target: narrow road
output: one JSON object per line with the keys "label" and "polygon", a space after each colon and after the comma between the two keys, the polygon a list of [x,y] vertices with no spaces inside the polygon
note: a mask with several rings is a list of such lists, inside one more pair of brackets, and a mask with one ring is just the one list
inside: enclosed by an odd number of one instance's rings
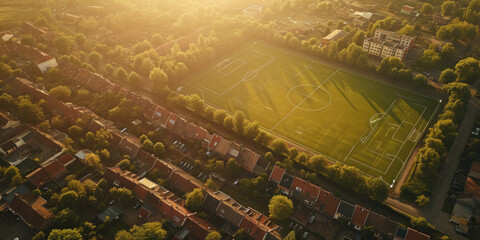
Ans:
{"label": "narrow road", "polygon": [[453,239],[466,239],[465,237],[456,233],[453,224],[449,223],[450,216],[442,211],[443,202],[447,196],[450,184],[454,177],[456,169],[459,163],[466,143],[480,108],[478,99],[472,96],[472,97],[468,103],[465,115],[459,129],[457,137],[456,137],[439,174],[438,178],[430,198],[430,203],[425,208],[421,210],[422,216],[426,217],[427,220],[439,230],[448,234]]}

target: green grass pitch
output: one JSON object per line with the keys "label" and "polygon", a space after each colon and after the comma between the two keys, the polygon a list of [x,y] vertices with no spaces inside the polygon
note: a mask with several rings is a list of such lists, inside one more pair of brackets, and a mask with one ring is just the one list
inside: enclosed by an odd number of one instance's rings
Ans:
{"label": "green grass pitch", "polygon": [[230,56],[215,63],[186,81],[185,85],[180,88],[183,94],[197,94],[210,104],[231,112],[242,110],[249,119],[259,121],[263,129],[303,148],[322,155],[333,161],[337,161],[357,167],[368,175],[381,178],[388,184],[392,184],[399,176],[405,163],[439,106],[439,100],[355,74],[345,70],[332,67],[307,57],[261,43],[253,43],[243,47]]}

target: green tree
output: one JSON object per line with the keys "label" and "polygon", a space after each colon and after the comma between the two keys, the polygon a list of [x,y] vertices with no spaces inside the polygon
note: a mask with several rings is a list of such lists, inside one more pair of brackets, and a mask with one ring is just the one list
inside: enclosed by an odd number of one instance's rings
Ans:
{"label": "green tree", "polygon": [[128,189],[123,187],[119,188],[113,187],[109,190],[109,192],[113,199],[117,201],[126,206],[126,205],[130,204],[133,200],[134,199],[131,190]]}
{"label": "green tree", "polygon": [[83,238],[79,230],[75,228],[73,229],[53,229],[48,237],[48,240],[82,240]]}
{"label": "green tree", "polygon": [[186,196],[185,206],[190,209],[190,210],[195,211],[199,210],[202,205],[204,198],[204,194],[202,189],[201,188],[197,188],[192,191],[193,192],[188,193],[184,196]]}
{"label": "green tree", "polygon": [[32,240],[45,240],[46,237],[44,233],[42,232],[44,231],[42,231],[38,232],[34,237],[33,235]]}
{"label": "green tree", "polygon": [[327,162],[325,158],[319,155],[314,155],[309,158],[307,162],[307,166],[312,169],[317,171],[321,171],[325,169]]}
{"label": "green tree", "polygon": [[155,84],[153,85],[164,86],[168,84],[168,77],[166,73],[161,69],[157,67],[156,67],[150,72],[149,79],[149,80],[153,82]]}
{"label": "green tree", "polygon": [[479,61],[476,59],[469,57],[458,62],[456,66],[455,67],[455,73],[456,71],[458,77],[456,81],[468,83],[472,83],[476,81],[480,75],[480,70]]}
{"label": "green tree", "polygon": [[452,69],[451,68],[447,68],[441,72],[441,74],[439,78],[439,82],[446,84],[456,81],[457,77],[458,77],[456,72]]}
{"label": "green tree", "polygon": [[88,166],[99,172],[101,172],[103,169],[103,165],[101,164],[101,160],[99,155],[95,154],[88,154],[86,157],[85,161],[87,166]]}
{"label": "green tree", "polygon": [[455,2],[453,1],[444,1],[441,6],[441,14],[444,16],[452,16],[455,10]]}
{"label": "green tree", "polygon": [[115,165],[119,167],[119,168],[123,170],[127,170],[130,171],[132,166],[132,165],[129,159],[124,159],[122,160]]}
{"label": "green tree", "polygon": [[97,68],[103,60],[103,56],[99,53],[97,51],[93,51],[89,53],[88,58],[89,63],[93,65],[93,66]]}
{"label": "green tree", "polygon": [[163,157],[165,153],[165,148],[163,144],[164,143],[158,142],[156,142],[153,148],[153,153],[154,151],[155,156],[159,157]]}
{"label": "green tree", "polygon": [[245,136],[250,139],[255,139],[258,135],[260,131],[259,126],[259,125],[258,121],[252,121],[254,122],[249,122],[247,126],[246,127],[245,132]]}
{"label": "green tree", "polygon": [[373,226],[364,226],[360,231],[361,239],[364,240],[376,240],[377,238],[375,236],[375,228],[374,230]]}
{"label": "green tree", "polygon": [[50,88],[49,95],[50,95],[57,99],[61,101],[68,101],[71,95],[71,91],[68,87],[64,86],[58,86],[51,89]]}
{"label": "green tree", "polygon": [[223,126],[227,128],[228,129],[233,129],[233,117],[228,115],[228,116],[225,117],[223,124]]}
{"label": "green tree", "polygon": [[34,37],[30,34],[26,34],[21,37],[21,44],[29,46],[35,47],[36,41]]}
{"label": "green tree", "polygon": [[216,191],[219,189],[218,185],[212,180],[211,179],[207,179],[205,183],[205,187],[212,189]]}
{"label": "green tree", "polygon": [[429,3],[424,3],[421,8],[420,11],[421,14],[427,16],[432,15],[434,12],[433,6]]}
{"label": "green tree", "polygon": [[76,207],[76,204],[79,197],[76,191],[68,191],[66,192],[61,194],[58,201],[57,208],[60,209],[70,208],[72,209]]}
{"label": "green tree", "polygon": [[152,142],[148,139],[143,142],[143,147],[145,150],[146,151],[150,153],[152,153],[154,149],[154,146]]}
{"label": "green tree", "polygon": [[221,110],[217,109],[218,110],[215,110],[214,114],[214,118],[217,123],[222,124],[223,124],[224,121],[227,116],[227,114],[225,110]]}
{"label": "green tree", "polygon": [[460,98],[463,102],[468,102],[469,99],[471,95],[470,89],[468,85],[464,83],[457,82],[454,82],[444,85],[442,90],[448,94],[449,96],[454,95],[455,95]]}
{"label": "green tree", "polygon": [[234,178],[238,176],[241,173],[242,169],[235,159],[234,158],[230,158],[227,162],[226,167],[227,172],[230,177]]}
{"label": "green tree", "polygon": [[135,225],[128,231],[122,230],[116,233],[115,238],[117,240],[161,240],[165,239],[167,235],[167,231],[163,229],[163,226],[161,222],[147,222],[140,226]]}
{"label": "green tree", "polygon": [[382,203],[387,199],[389,190],[387,185],[379,178],[369,178],[368,182],[367,180],[368,192],[369,198],[378,202]]}
{"label": "green tree", "polygon": [[270,147],[272,150],[274,152],[282,155],[287,153],[288,152],[288,148],[286,142],[281,139],[275,139],[270,143]]}
{"label": "green tree", "polygon": [[127,72],[122,68],[124,67],[118,67],[116,71],[116,78],[121,82],[125,82],[127,79]]}
{"label": "green tree", "polygon": [[219,232],[215,231],[211,231],[205,238],[205,240],[221,240],[222,238],[221,234]]}
{"label": "green tree", "polygon": [[400,34],[408,35],[410,36],[414,36],[415,34],[415,30],[413,26],[409,24],[407,24],[401,28],[398,32]]}
{"label": "green tree", "polygon": [[269,208],[270,218],[278,220],[282,220],[286,219],[292,215],[293,211],[293,203],[290,199],[285,196],[281,195],[276,195],[271,198],[271,199],[269,203]]}
{"label": "green tree", "polygon": [[353,43],[354,43],[359,46],[363,46],[363,44],[365,37],[365,32],[361,30],[359,31],[358,31],[354,34],[353,39]]}
{"label": "green tree", "polygon": [[430,200],[430,198],[423,195],[420,195],[420,197],[419,195],[415,201],[418,205],[419,207],[423,208]]}
{"label": "green tree", "polygon": [[414,218],[416,217],[411,218],[410,225],[411,223],[412,227],[420,231],[425,231],[427,229],[428,225],[428,224],[427,220],[423,217],[419,216],[421,217]]}
{"label": "green tree", "polygon": [[129,86],[134,88],[139,87],[142,81],[142,77],[138,74],[136,72],[132,71],[128,76],[127,81],[127,83]]}
{"label": "green tree", "polygon": [[43,111],[41,107],[37,104],[33,104],[28,97],[19,97],[17,101],[18,117],[20,121],[33,124],[37,124],[44,121],[45,120],[45,116]]}
{"label": "green tree", "polygon": [[291,231],[283,240],[296,240],[295,231]]}
{"label": "green tree", "polygon": [[70,54],[72,46],[72,43],[70,39],[64,36],[61,36],[56,39],[55,38],[54,44],[56,47],[57,51],[61,54],[66,54],[64,55]]}
{"label": "green tree", "polygon": [[237,110],[234,115],[233,118],[233,130],[237,133],[241,135],[242,135],[244,131],[244,127],[245,115],[242,111],[238,110]]}
{"label": "green tree", "polygon": [[65,208],[57,213],[55,216],[55,227],[60,229],[71,228],[72,228],[78,225],[78,221],[79,219],[77,213],[73,210],[69,208]]}
{"label": "green tree", "polygon": [[75,35],[74,40],[77,44],[77,45],[81,47],[82,46],[85,44],[86,40],[86,36],[84,34],[80,33],[79,33]]}
{"label": "green tree", "polygon": [[413,82],[414,84],[419,87],[427,87],[428,85],[428,81],[426,76],[422,74],[418,74],[414,77]]}

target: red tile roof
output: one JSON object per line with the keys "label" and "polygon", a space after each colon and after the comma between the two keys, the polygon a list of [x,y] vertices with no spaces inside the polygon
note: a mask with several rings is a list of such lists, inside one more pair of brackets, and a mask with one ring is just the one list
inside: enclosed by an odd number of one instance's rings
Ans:
{"label": "red tile roof", "polygon": [[311,204],[315,203],[320,193],[321,189],[321,188],[311,183],[307,182],[306,182],[302,192],[302,198],[310,204]]}
{"label": "red tile roof", "polygon": [[196,140],[203,141],[205,137],[208,133],[209,132],[205,129],[201,127],[197,127],[194,132],[194,139]]}
{"label": "red tile roof", "polygon": [[63,155],[58,158],[57,157],[57,161],[59,161],[62,165],[66,167],[67,166],[74,162],[76,159],[69,153]]}
{"label": "red tile roof", "polygon": [[187,193],[192,191],[196,188],[198,188],[198,187],[195,183],[191,181],[192,176],[191,176],[179,171],[174,171],[176,172],[173,172],[170,178],[170,181],[174,187],[183,193]]}
{"label": "red tile roof", "polygon": [[292,192],[296,191],[300,193],[301,193],[306,183],[306,181],[300,178],[296,177],[295,177],[292,183],[290,190]]}
{"label": "red tile roof", "polygon": [[169,118],[166,124],[166,128],[172,130],[173,130],[174,127],[178,118],[178,115],[177,115],[173,113],[171,113]]}
{"label": "red tile roof", "polygon": [[286,171],[286,170],[276,165],[275,165],[269,177],[269,181],[273,181],[277,183],[277,184],[280,183],[281,179],[282,179],[283,175]]}
{"label": "red tile roof", "polygon": [[204,239],[208,235],[210,231],[213,231],[217,229],[213,226],[213,225],[206,221],[200,218],[195,214],[190,214],[187,218],[184,227],[190,231],[194,236],[200,239]]}
{"label": "red tile roof", "polygon": [[159,169],[161,174],[164,178],[170,178],[171,175],[173,171],[173,169],[171,168],[166,164],[162,161],[158,159],[157,159],[154,164],[152,168],[153,169]]}
{"label": "red tile roof", "polygon": [[331,193],[327,191],[323,190],[322,190],[317,201],[317,207],[328,215],[332,217],[334,217],[341,200],[340,198],[335,196]]}
{"label": "red tile roof", "polygon": [[67,171],[66,169],[58,159],[56,159],[40,167],[31,173],[26,176],[35,186],[40,187],[50,182],[51,181],[55,181],[62,177],[62,176],[66,175]]}
{"label": "red tile roof", "polygon": [[240,157],[239,155],[238,161],[243,168],[248,171],[253,173],[256,166],[260,158],[260,155],[247,148],[244,147],[240,152]]}
{"label": "red tile roof", "polygon": [[363,227],[366,221],[369,214],[369,210],[365,208],[358,205],[357,206],[356,204],[355,209],[352,219],[352,223],[357,226],[359,227]]}
{"label": "red tile roof", "polygon": [[218,146],[220,142],[223,138],[223,137],[217,134],[213,134],[213,136],[209,144],[208,148],[211,150],[215,150]]}
{"label": "red tile roof", "polygon": [[431,237],[427,235],[410,228],[408,228],[407,231],[407,233],[405,237],[405,240],[429,240],[430,238]]}
{"label": "red tile roof", "polygon": [[139,211],[139,216],[142,218],[147,219],[151,216],[152,212],[151,212],[143,206],[142,205],[142,209],[141,207]]}
{"label": "red tile roof", "polygon": [[468,194],[471,194],[480,198],[480,180],[476,180],[471,178],[472,177],[468,177],[466,183],[464,192]]}
{"label": "red tile roof", "polygon": [[36,196],[32,193],[28,193],[23,195],[16,195],[10,205],[10,209],[17,214],[28,224],[32,226],[38,230],[44,230],[48,228],[54,220],[54,215],[47,209],[43,205],[47,202],[42,197]]}

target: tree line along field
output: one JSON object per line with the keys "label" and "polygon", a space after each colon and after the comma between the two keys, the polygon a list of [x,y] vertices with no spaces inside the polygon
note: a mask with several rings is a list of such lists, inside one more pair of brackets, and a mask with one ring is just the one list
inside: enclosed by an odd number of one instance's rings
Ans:
{"label": "tree line along field", "polygon": [[303,148],[322,155],[333,161],[337,161],[360,168],[365,174],[381,178],[388,184],[392,184],[399,175],[406,161],[440,104],[439,100],[361,76],[342,69],[337,69],[316,61],[299,56],[278,48],[269,46],[263,43],[255,42],[241,48],[231,56],[217,61],[212,66],[188,79],[184,86],[180,87],[181,92],[187,94],[197,94],[211,105],[233,112],[241,109],[249,119],[259,121],[262,128]]}

